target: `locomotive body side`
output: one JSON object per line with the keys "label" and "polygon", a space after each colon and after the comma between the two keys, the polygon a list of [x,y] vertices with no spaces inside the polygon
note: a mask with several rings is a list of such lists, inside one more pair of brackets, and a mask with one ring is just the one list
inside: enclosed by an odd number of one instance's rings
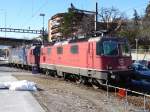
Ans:
{"label": "locomotive body side", "polygon": [[39,66],[40,61],[40,57],[42,57],[40,50],[42,48],[39,46],[32,46],[29,50],[28,48],[27,55],[27,60],[28,66],[31,66],[29,67],[34,66]]}
{"label": "locomotive body side", "polygon": [[[126,44],[126,41],[122,40],[120,41],[116,39],[102,39],[98,38],[100,39],[89,41],[70,43],[66,43],[68,42],[52,45],[54,46],[48,46],[41,49],[40,63],[40,67],[52,70],[56,70],[58,75],[63,76],[65,72],[66,73],[76,74],[82,76],[99,79],[102,80],[110,80],[111,78],[116,80],[120,80],[120,78],[129,78],[131,74],[128,72],[133,71],[130,69],[131,61],[131,56],[128,50],[128,55],[123,55],[122,49],[122,44]],[[115,53],[111,55],[107,54],[111,48],[112,47],[114,47],[115,48],[110,51]],[[101,52],[100,54],[99,50],[100,48]],[[106,45],[103,44],[105,43]],[[102,45],[102,50],[101,48]],[[103,48],[106,47],[105,49]],[[112,51],[115,50],[117,51]]]}
{"label": "locomotive body side", "polygon": [[17,67],[22,68],[27,65],[27,61],[26,48],[21,46],[22,47],[10,48],[9,61],[10,64]]}
{"label": "locomotive body side", "polygon": [[32,46],[29,50],[28,48],[27,55],[27,62],[28,66],[32,66],[35,62],[34,59],[35,61],[33,53],[33,49]]}

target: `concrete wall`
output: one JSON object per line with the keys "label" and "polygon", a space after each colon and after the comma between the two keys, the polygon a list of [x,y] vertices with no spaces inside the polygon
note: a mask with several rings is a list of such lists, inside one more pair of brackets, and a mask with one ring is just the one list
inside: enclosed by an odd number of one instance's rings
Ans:
{"label": "concrete wall", "polygon": [[136,59],[141,60],[150,60],[150,53],[141,53],[135,54],[137,53],[131,53],[132,57],[132,60],[138,60]]}

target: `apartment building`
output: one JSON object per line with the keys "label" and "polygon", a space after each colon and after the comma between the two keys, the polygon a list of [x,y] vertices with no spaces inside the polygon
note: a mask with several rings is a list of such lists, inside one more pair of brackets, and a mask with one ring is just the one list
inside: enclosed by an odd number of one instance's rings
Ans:
{"label": "apartment building", "polygon": [[59,30],[59,29],[61,26],[61,22],[65,14],[66,13],[59,13],[57,14],[56,14],[49,19],[48,24],[48,39],[49,41],[54,40],[58,38],[61,38],[62,36],[62,34]]}

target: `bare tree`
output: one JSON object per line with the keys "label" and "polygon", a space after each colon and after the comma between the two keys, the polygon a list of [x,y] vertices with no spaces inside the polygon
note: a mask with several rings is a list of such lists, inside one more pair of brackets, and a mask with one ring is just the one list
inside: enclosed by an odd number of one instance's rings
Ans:
{"label": "bare tree", "polygon": [[101,10],[99,12],[99,21],[105,24],[106,25],[105,29],[109,31],[110,30],[116,31],[121,27],[122,21],[124,18],[124,14],[122,13],[117,9],[113,7],[111,8],[101,8]]}

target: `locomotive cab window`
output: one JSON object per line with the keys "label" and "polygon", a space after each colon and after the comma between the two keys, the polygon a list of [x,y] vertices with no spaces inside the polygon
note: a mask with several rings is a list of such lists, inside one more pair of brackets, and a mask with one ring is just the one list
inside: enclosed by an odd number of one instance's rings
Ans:
{"label": "locomotive cab window", "polygon": [[63,48],[61,47],[57,47],[57,54],[63,54]]}
{"label": "locomotive cab window", "polygon": [[96,45],[96,55],[100,55],[103,54],[102,45],[100,42],[97,42]]}
{"label": "locomotive cab window", "polygon": [[122,53],[122,56],[131,56],[131,54],[129,46],[127,42],[123,43],[120,44],[120,45]]}
{"label": "locomotive cab window", "polygon": [[72,47],[71,45],[70,52],[73,54],[78,54],[78,45],[73,45]]}
{"label": "locomotive cab window", "polygon": [[96,47],[96,54],[98,55],[111,56],[117,56],[119,54],[118,47],[118,43],[115,41],[110,41],[112,40],[109,41],[97,42]]}
{"label": "locomotive cab window", "polygon": [[47,53],[49,56],[51,52],[51,48],[47,48]]}
{"label": "locomotive cab window", "polygon": [[103,44],[103,54],[107,56],[114,56],[118,55],[118,43],[115,41],[110,41],[112,40],[108,41],[104,41]]}

